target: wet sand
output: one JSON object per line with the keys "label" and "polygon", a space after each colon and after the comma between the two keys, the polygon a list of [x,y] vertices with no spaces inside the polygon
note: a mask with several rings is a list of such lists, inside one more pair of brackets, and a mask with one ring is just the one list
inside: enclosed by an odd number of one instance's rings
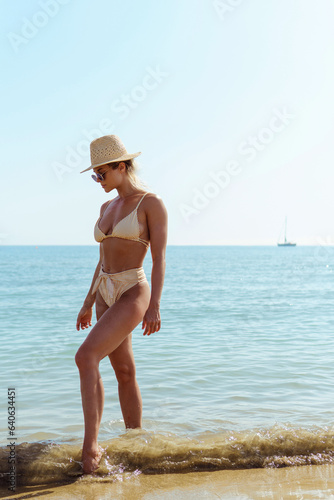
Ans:
{"label": "wet sand", "polygon": [[231,470],[212,472],[201,472],[181,474],[163,474],[147,475],[119,474],[112,478],[95,478],[91,476],[83,476],[71,484],[24,487],[17,489],[15,494],[2,493],[1,498],[25,499],[34,497],[62,500],[76,499],[83,500],[132,499],[141,500],[183,499],[187,500],[200,499],[269,499],[293,499],[297,500],[318,499],[322,498],[327,500],[334,499],[334,465],[313,465],[311,466],[290,467],[279,469],[263,469]]}

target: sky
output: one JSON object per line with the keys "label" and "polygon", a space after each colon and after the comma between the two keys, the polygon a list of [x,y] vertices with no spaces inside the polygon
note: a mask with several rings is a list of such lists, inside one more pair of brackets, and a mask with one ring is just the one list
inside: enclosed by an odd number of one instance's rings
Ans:
{"label": "sky", "polygon": [[276,245],[286,217],[288,222],[287,237],[301,245],[334,245],[333,217],[334,143],[334,69],[334,5],[332,0],[282,0],[278,1],[250,0],[143,0],[138,2],[127,0],[18,0],[1,4],[1,142],[0,245],[98,245],[93,238],[93,228],[103,203],[115,195],[106,193],[82,170],[90,165],[89,144],[94,138],[109,134],[119,135],[129,153],[141,151],[139,175],[151,191],[160,195],[169,213],[168,245]]}

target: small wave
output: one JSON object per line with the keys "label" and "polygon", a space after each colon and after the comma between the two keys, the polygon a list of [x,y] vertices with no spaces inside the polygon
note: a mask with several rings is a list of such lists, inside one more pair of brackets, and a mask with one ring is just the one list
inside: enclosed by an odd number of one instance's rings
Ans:
{"label": "small wave", "polygon": [[[121,436],[108,441],[99,442],[104,451],[99,468],[93,477],[113,481],[121,474],[155,474],[234,469],[282,467],[302,465],[334,463],[334,440],[333,429],[325,428],[302,429],[285,426],[275,426],[268,429],[257,429],[241,431],[214,431],[191,437],[136,430],[130,430]],[[70,481],[82,475],[81,464],[81,446],[50,441],[45,442],[23,443],[16,446],[16,482],[18,486],[46,484]],[[2,447],[0,451],[0,476],[3,483],[7,481],[8,469],[8,448]]]}

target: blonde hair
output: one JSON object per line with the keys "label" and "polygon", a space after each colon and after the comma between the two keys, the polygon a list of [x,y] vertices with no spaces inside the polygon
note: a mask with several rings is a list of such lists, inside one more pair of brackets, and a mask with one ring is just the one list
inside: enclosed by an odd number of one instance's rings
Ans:
{"label": "blonde hair", "polygon": [[[126,166],[126,171],[130,181],[133,187],[138,188],[136,189],[146,190],[148,187],[138,176],[137,174],[139,169],[137,162],[133,159],[129,159],[129,160],[122,161]],[[118,168],[120,162],[116,162],[118,163],[111,163],[109,164],[114,170]]]}

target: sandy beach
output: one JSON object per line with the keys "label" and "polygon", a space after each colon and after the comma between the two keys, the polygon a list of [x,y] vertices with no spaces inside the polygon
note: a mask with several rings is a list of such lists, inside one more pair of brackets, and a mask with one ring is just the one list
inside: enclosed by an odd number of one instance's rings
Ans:
{"label": "sandy beach", "polygon": [[304,499],[334,499],[334,465],[312,466],[291,467],[280,469],[257,469],[177,474],[146,475],[141,474],[136,477],[124,474],[114,477],[112,481],[103,479],[96,479],[92,476],[84,476],[70,484],[24,487],[17,490],[15,494],[7,495],[3,490],[1,498],[23,499],[35,497],[62,500],[78,499],[82,500],[135,499],[151,500],[174,499],[247,499]]}

